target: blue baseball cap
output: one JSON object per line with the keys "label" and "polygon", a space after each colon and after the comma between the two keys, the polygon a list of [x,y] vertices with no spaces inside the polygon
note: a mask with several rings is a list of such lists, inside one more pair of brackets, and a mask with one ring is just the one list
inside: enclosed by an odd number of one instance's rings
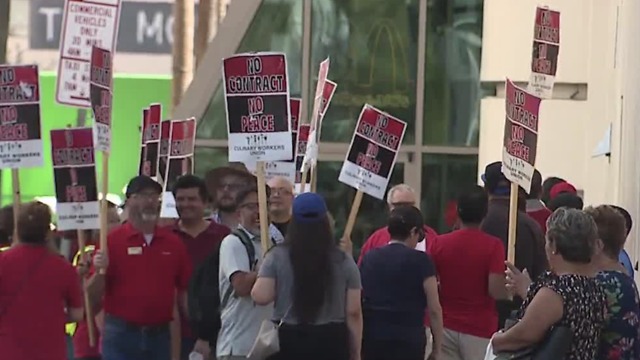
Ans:
{"label": "blue baseball cap", "polygon": [[297,196],[294,200],[292,206],[292,215],[295,221],[301,223],[314,223],[326,218],[327,210],[326,204],[323,198],[319,195],[315,193],[304,193]]}

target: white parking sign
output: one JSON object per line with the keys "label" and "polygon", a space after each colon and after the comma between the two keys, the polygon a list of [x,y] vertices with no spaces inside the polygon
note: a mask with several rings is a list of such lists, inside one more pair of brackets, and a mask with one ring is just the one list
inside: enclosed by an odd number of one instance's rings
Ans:
{"label": "white parking sign", "polygon": [[64,14],[56,91],[56,101],[61,104],[79,107],[91,108],[89,87],[90,79],[90,64],[92,45],[114,52],[116,43],[121,5],[121,0],[94,0],[90,1],[76,0],[66,0]]}

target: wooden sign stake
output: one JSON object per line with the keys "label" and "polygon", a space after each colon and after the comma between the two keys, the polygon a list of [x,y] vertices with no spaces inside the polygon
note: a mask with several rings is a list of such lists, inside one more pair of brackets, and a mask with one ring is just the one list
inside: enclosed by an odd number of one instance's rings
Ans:
{"label": "wooden sign stake", "polygon": [[265,165],[264,161],[258,161],[256,170],[258,191],[259,212],[260,222],[261,243],[263,252],[263,256],[265,256],[271,245],[271,240],[269,234],[268,212],[267,205],[267,197],[265,175]]}
{"label": "wooden sign stake", "polygon": [[13,215],[14,225],[13,234],[12,245],[18,243],[18,230],[17,232],[18,224],[19,213],[21,202],[20,188],[19,177],[19,169],[11,169],[12,178],[13,198]]}
{"label": "wooden sign stake", "polygon": [[351,208],[347,222],[345,226],[344,237],[350,237],[356,222],[357,217],[362,201],[364,192],[358,189],[353,200]]}
{"label": "wooden sign stake", "polygon": [[[101,190],[103,195],[100,201],[100,248],[106,255],[107,251],[107,243],[108,223],[107,219],[108,207],[107,197],[108,191],[108,166],[109,154],[106,152],[102,152],[102,169]],[[101,274],[105,274],[105,271],[101,269]]]}
{"label": "wooden sign stake", "polygon": [[308,169],[307,169],[303,171],[301,177],[300,192],[301,194],[305,192],[306,190],[308,175]]}
{"label": "wooden sign stake", "polygon": [[[94,322],[93,313],[88,292],[86,291],[85,286],[86,279],[83,276],[82,282],[86,320],[88,328],[89,343],[91,347],[95,347],[95,343]],[[77,230],[77,238],[79,249],[80,261],[85,261],[85,249],[86,245],[85,232],[84,230]]]}

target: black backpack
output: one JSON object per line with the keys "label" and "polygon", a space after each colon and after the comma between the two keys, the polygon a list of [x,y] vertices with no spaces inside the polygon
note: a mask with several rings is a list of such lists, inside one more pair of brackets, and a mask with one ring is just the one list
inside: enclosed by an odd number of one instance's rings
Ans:
{"label": "black backpack", "polygon": [[[221,320],[220,318],[222,306],[229,300],[233,292],[232,287],[223,295],[223,299],[220,299],[219,290],[219,260],[220,244],[215,249],[203,262],[200,266],[196,268],[190,280],[188,291],[188,302],[189,318],[192,329],[197,338],[209,341],[211,345],[215,346],[218,333],[221,327]],[[246,249],[249,260],[250,266],[254,265],[256,257],[254,245],[244,230],[236,229],[231,234],[239,238]]]}

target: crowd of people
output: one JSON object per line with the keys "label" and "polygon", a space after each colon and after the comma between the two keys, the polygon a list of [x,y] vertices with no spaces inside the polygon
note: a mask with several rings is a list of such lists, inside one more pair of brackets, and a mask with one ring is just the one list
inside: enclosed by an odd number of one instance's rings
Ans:
{"label": "crowd of people", "polygon": [[[109,204],[107,249],[100,249],[97,231],[87,232],[88,246],[84,249],[73,248],[68,259],[60,254],[60,238],[73,239],[77,232],[57,233],[50,226],[53,216],[49,207],[37,201],[20,205],[15,225],[11,206],[0,209],[0,352],[2,359],[49,360],[126,360],[263,359],[258,345],[265,334],[265,322],[273,324],[279,339],[279,352],[267,355],[270,360],[480,360],[493,353],[505,357],[532,353],[547,359],[590,360],[640,360],[640,299],[633,277],[635,272],[624,246],[633,221],[626,209],[611,205],[585,206],[575,187],[565,180],[534,173],[530,193],[520,190],[514,264],[505,261],[509,224],[510,183],[502,173],[500,161],[486,166],[482,179],[484,185],[460,189],[450,230],[440,235],[425,223],[414,189],[405,184],[396,184],[387,191],[389,219],[365,241],[356,258],[350,237],[336,238],[333,220],[320,193],[295,194],[293,184],[281,176],[269,180],[265,190],[268,196],[270,249],[264,254],[260,239],[258,181],[244,167],[233,164],[212,170],[203,178],[192,175],[181,176],[172,189],[179,219],[159,219],[162,186],[149,177],[137,176],[127,184],[124,204]],[[89,299],[91,319],[87,319],[82,295]],[[90,344],[89,333],[96,335],[95,344]]]}

